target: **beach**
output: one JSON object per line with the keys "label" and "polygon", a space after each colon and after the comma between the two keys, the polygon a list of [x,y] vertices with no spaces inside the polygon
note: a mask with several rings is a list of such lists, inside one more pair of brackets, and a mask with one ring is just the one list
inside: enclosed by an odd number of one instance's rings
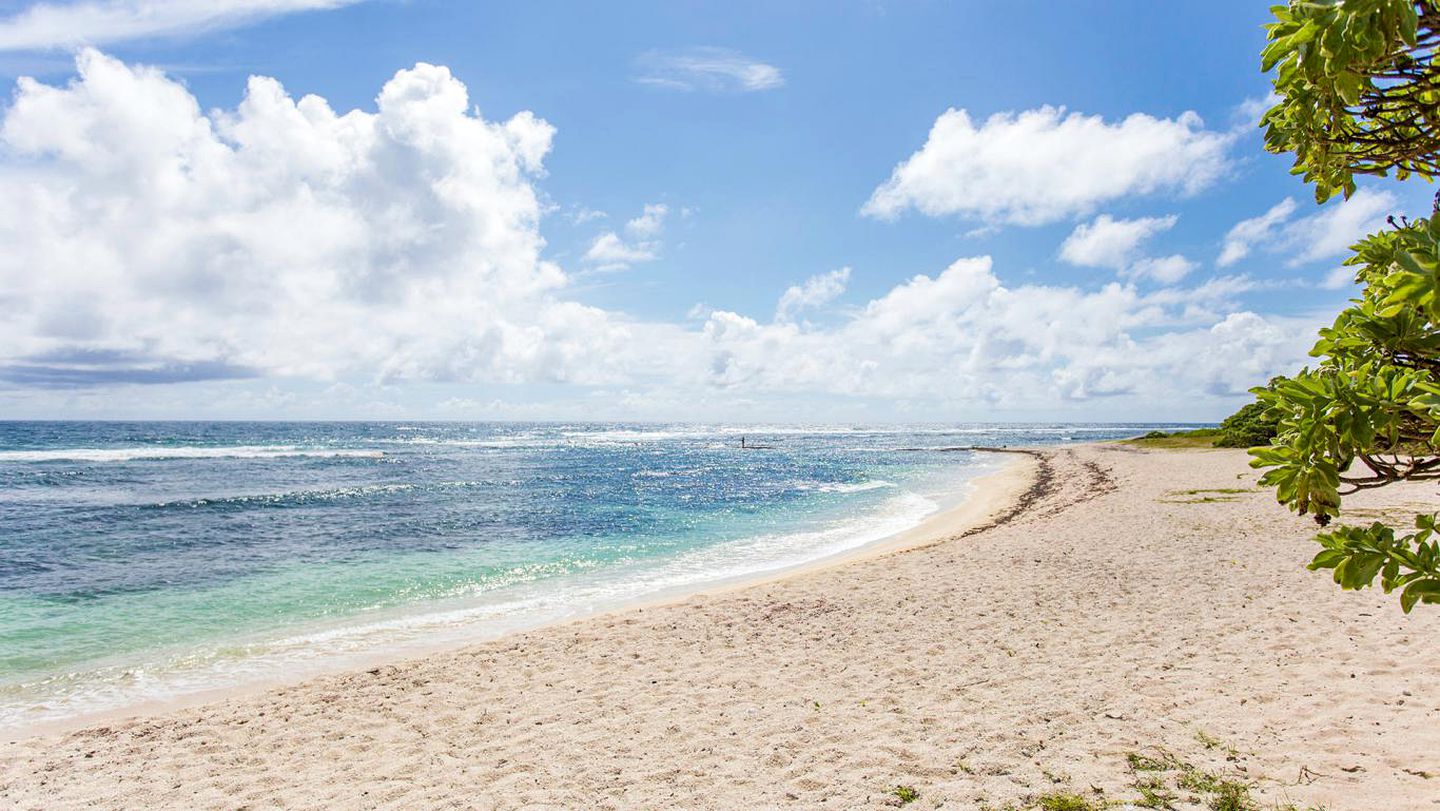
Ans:
{"label": "beach", "polygon": [[[1263,808],[1440,809],[1440,695],[1433,682],[1440,616],[1423,606],[1406,617],[1392,595],[1340,592],[1325,574],[1306,571],[1314,525],[1288,513],[1259,488],[1242,450],[1146,450],[1117,442],[1012,453],[1016,465],[978,486],[975,498],[885,546],[776,578],[518,633],[490,642],[158,713],[9,741],[0,748],[0,799],[6,807],[685,808],[1028,808],[1045,796],[1068,793],[1099,801],[1134,802],[1158,779],[1175,807],[1196,807],[1204,792],[1177,785],[1188,770],[1243,784]],[[1433,506],[1433,488],[1397,485],[1346,499],[1357,518]]]}

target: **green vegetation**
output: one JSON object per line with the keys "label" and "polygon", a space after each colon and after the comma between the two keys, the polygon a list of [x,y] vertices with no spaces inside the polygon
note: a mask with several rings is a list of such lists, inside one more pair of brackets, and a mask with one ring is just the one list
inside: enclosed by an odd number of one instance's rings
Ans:
{"label": "green vegetation", "polygon": [[1093,803],[1080,795],[1069,793],[1054,793],[1040,796],[1037,800],[1036,807],[1044,811],[1100,811],[1104,806]]}
{"label": "green vegetation", "polygon": [[1159,776],[1135,780],[1131,786],[1140,794],[1140,798],[1133,803],[1143,808],[1160,809],[1169,809],[1177,798],[1176,794],[1168,790],[1167,784]]}
{"label": "green vegetation", "polygon": [[1141,437],[1126,441],[1147,447],[1171,448],[1184,447],[1213,447],[1246,448],[1269,443],[1276,433],[1276,420],[1267,415],[1268,408],[1257,402],[1248,404],[1226,419],[1216,428],[1204,428],[1172,432],[1152,431]]}
{"label": "green vegetation", "polygon": [[1212,811],[1258,811],[1259,806],[1250,796],[1249,788],[1244,784],[1232,781],[1223,781],[1217,785],[1215,796],[1210,800],[1209,807]]}
{"label": "green vegetation", "polygon": [[1158,499],[1163,503],[1178,503],[1182,504],[1203,503],[1232,502],[1240,500],[1238,496],[1242,494],[1259,492],[1254,490],[1237,488],[1218,488],[1214,489],[1200,489],[1177,491],[1170,491],[1166,494],[1169,498]]}
{"label": "green vegetation", "polygon": [[[1165,749],[1154,748],[1141,752],[1128,752],[1125,757],[1126,766],[1133,775],[1129,785],[1135,796],[1106,798],[1101,788],[1092,787],[1095,796],[1089,797],[1070,791],[1060,791],[1033,796],[1020,803],[1002,805],[1001,811],[1103,811],[1118,808],[1145,808],[1156,809],[1203,808],[1209,811],[1302,811],[1297,805],[1273,803],[1262,806],[1252,793],[1252,784],[1246,781],[1243,770],[1238,769],[1230,776],[1201,769]],[[1201,731],[1196,731],[1196,739],[1206,750],[1220,750],[1232,761],[1241,757],[1236,749]],[[1303,811],[1325,811],[1323,807],[1310,806]]]}
{"label": "green vegetation", "polygon": [[911,786],[901,785],[897,785],[890,792],[898,801],[901,806],[906,805],[919,799],[920,795],[918,791]]}
{"label": "green vegetation", "polygon": [[1293,173],[1315,185],[1316,202],[1324,202],[1338,192],[1348,197],[1355,191],[1355,174],[1384,176],[1393,171],[1399,180],[1413,174],[1429,179],[1437,173],[1436,157],[1440,151],[1440,117],[1436,116],[1437,93],[1431,63],[1440,17],[1433,0],[1295,0],[1270,8],[1277,22],[1268,25],[1268,44],[1261,54],[1261,72],[1278,71],[1273,85],[1280,100],[1261,118],[1268,152],[1295,154]]}
{"label": "green vegetation", "polygon": [[1181,761],[1162,751],[1158,756],[1149,756],[1134,752],[1128,753],[1126,757],[1127,764],[1132,771],[1141,772],[1167,771],[1181,768]]}
{"label": "green vegetation", "polygon": [[[1130,753],[1126,756],[1128,767],[1137,775],[1131,786],[1141,796],[1132,803],[1142,808],[1172,809],[1180,798],[1179,792],[1187,792],[1192,803],[1198,803],[1204,798],[1210,811],[1256,811],[1259,807],[1251,796],[1249,785],[1202,770],[1164,750],[1156,750],[1155,754]],[[1197,733],[1197,739],[1208,749],[1220,747],[1220,741],[1203,733]]]}
{"label": "green vegetation", "polygon": [[1182,431],[1170,433],[1159,431],[1153,431],[1143,436],[1121,441],[1127,444],[1146,448],[1163,449],[1176,449],[1209,448],[1215,447],[1216,429],[1197,429],[1193,431]]}
{"label": "green vegetation", "polygon": [[1246,448],[1270,444],[1277,432],[1277,418],[1269,414],[1268,408],[1258,401],[1246,405],[1223,421],[1219,430],[1220,436],[1215,443],[1217,447]]}
{"label": "green vegetation", "polygon": [[[1440,216],[1414,219],[1390,217],[1391,228],[1361,240],[1345,264],[1355,269],[1362,294],[1322,332],[1311,354],[1320,359],[1317,366],[1254,391],[1277,432],[1271,445],[1252,449],[1254,467],[1268,469],[1260,481],[1275,488],[1278,500],[1324,526],[1341,513],[1342,497],[1402,480],[1440,480]],[[1263,117],[1267,150],[1295,154],[1294,172],[1315,185],[1317,201],[1355,192],[1355,175],[1435,176],[1440,148],[1440,73],[1431,62],[1440,38],[1440,10],[1434,0],[1295,0],[1274,8],[1261,70],[1275,70],[1274,87],[1279,100]],[[1380,522],[1334,529],[1316,536],[1322,547],[1309,568],[1333,570],[1333,579],[1345,589],[1370,587],[1378,576],[1385,592],[1400,590],[1400,605],[1407,613],[1418,602],[1440,604],[1440,549],[1434,539],[1437,515],[1417,514],[1413,532],[1402,534]]]}

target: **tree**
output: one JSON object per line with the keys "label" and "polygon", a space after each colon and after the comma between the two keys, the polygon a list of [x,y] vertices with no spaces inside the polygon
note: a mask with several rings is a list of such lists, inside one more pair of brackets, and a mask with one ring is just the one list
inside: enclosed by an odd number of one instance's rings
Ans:
{"label": "tree", "polygon": [[[1440,215],[1424,219],[1390,218],[1391,229],[1364,238],[1347,261],[1364,292],[1321,333],[1312,353],[1318,366],[1254,391],[1277,429],[1271,446],[1252,449],[1253,467],[1269,468],[1260,481],[1276,488],[1277,498],[1300,514],[1312,514],[1322,527],[1341,514],[1343,496],[1405,480],[1440,480]],[[1355,175],[1433,178],[1440,170],[1440,74],[1431,63],[1440,38],[1440,12],[1432,0],[1292,0],[1288,6],[1274,6],[1261,70],[1277,70],[1273,85],[1280,100],[1262,117],[1268,151],[1295,153],[1294,172],[1315,185],[1317,202],[1356,191]],[[1402,534],[1378,521],[1366,527],[1340,526],[1316,536],[1322,548],[1309,567],[1329,570],[1344,589],[1372,586],[1377,576],[1386,593],[1399,589],[1401,607],[1408,613],[1417,602],[1440,604],[1440,515],[1417,514],[1413,532]]]}
{"label": "tree", "polygon": [[1223,420],[1219,427],[1219,436],[1214,443],[1216,447],[1247,448],[1270,444],[1277,432],[1277,420],[1266,405],[1258,399],[1243,406],[1233,414]]}
{"label": "tree", "polygon": [[1278,70],[1273,84],[1280,99],[1262,118],[1268,151],[1295,153],[1295,172],[1314,184],[1317,202],[1323,202],[1339,191],[1348,196],[1355,191],[1354,174],[1385,175],[1392,169],[1401,180],[1413,173],[1428,179],[1440,172],[1436,162],[1440,136],[1440,88],[1431,62],[1440,34],[1440,12],[1433,0],[1291,0],[1290,5],[1270,8],[1277,21],[1268,26],[1268,45],[1262,53],[1262,71]]}

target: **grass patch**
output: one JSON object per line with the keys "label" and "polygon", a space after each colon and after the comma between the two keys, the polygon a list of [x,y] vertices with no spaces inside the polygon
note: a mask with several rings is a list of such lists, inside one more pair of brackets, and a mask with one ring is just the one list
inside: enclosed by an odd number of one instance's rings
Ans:
{"label": "grass patch", "polygon": [[1250,790],[1247,785],[1233,781],[1221,781],[1208,806],[1211,811],[1259,811],[1259,805],[1250,797]]}
{"label": "grass patch", "polygon": [[1169,491],[1165,494],[1170,498],[1156,499],[1161,503],[1204,503],[1231,502],[1240,501],[1238,496],[1261,491],[1245,488],[1211,488],[1209,489],[1197,489]]}
{"label": "grass patch", "polygon": [[1077,794],[1065,792],[1048,794],[1038,797],[1036,807],[1042,811],[1100,811],[1103,807]]}
{"label": "grass patch", "polygon": [[1195,436],[1190,432],[1181,432],[1166,435],[1154,431],[1151,435],[1118,441],[1121,443],[1137,447],[1159,449],[1202,449],[1215,447],[1213,435]]}
{"label": "grass patch", "polygon": [[907,805],[919,799],[920,795],[918,791],[911,786],[901,785],[897,785],[890,792],[898,801],[900,806]]}
{"label": "grass patch", "polygon": [[1167,783],[1161,778],[1157,776],[1135,781],[1132,786],[1140,795],[1140,799],[1133,804],[1144,808],[1157,809],[1170,809],[1177,798],[1176,794],[1169,790]]}
{"label": "grass patch", "polygon": [[[1250,787],[1244,783],[1227,779],[1215,773],[1202,770],[1164,750],[1157,750],[1155,754],[1132,752],[1126,755],[1127,765],[1137,776],[1130,786],[1141,796],[1132,803],[1142,808],[1171,809],[1179,798],[1177,791],[1184,791],[1196,796],[1191,801],[1203,798],[1209,811],[1259,811],[1259,807],[1250,794]],[[1208,749],[1220,748],[1234,752],[1220,741],[1199,731],[1196,739]]]}
{"label": "grass patch", "polygon": [[1191,769],[1182,773],[1177,780],[1177,786],[1182,789],[1202,794],[1217,793],[1222,789],[1223,781],[1213,774],[1195,769]]}
{"label": "grass patch", "polygon": [[1154,756],[1133,752],[1127,753],[1126,758],[1128,767],[1135,772],[1157,772],[1178,770],[1189,766],[1167,752],[1160,751]]}

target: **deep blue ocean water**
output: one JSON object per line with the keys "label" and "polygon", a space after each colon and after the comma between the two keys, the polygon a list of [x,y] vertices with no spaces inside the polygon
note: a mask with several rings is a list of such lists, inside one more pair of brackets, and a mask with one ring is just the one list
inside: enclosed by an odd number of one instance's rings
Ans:
{"label": "deep blue ocean water", "polygon": [[[488,638],[500,632],[804,564],[896,534],[964,497],[966,481],[997,466],[993,455],[920,449],[975,445],[1027,445],[1133,436],[1156,425],[775,426],[473,423],[25,423],[0,423],[0,726],[13,726],[258,680],[282,678],[388,651]],[[770,447],[741,450],[740,438]]]}

